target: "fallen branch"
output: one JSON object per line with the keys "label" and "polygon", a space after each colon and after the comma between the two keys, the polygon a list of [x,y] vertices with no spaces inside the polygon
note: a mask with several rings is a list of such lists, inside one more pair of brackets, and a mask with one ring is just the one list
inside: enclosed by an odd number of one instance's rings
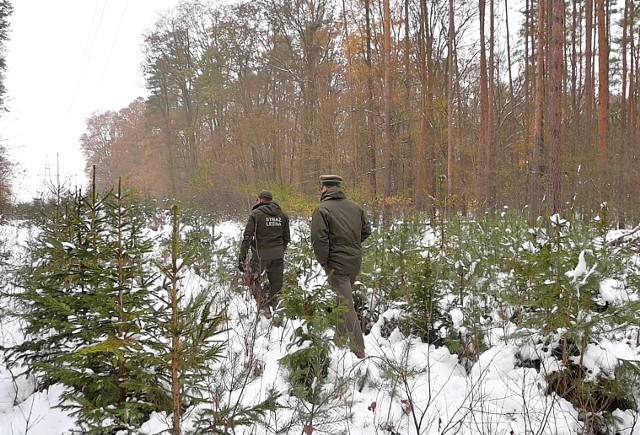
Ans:
{"label": "fallen branch", "polygon": [[618,246],[621,244],[628,238],[634,234],[640,231],[640,224],[633,229],[628,232],[617,237],[607,242],[607,245],[614,246]]}

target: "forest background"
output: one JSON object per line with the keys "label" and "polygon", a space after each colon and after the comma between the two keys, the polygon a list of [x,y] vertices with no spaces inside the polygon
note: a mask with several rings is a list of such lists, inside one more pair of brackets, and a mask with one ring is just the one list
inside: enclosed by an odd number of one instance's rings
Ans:
{"label": "forest background", "polygon": [[[144,77],[150,94],[121,109],[92,115],[80,140],[94,186],[87,202],[78,194],[72,222],[41,245],[53,259],[76,258],[109,265],[92,275],[72,272],[55,262],[46,271],[56,278],[88,278],[108,301],[122,281],[110,251],[98,260],[96,246],[105,246],[94,229],[103,229],[98,206],[127,213],[120,203],[98,200],[97,192],[121,184],[148,199],[172,198],[212,212],[245,212],[258,189],[269,187],[289,214],[306,216],[319,197],[318,175],[333,172],[345,176],[349,196],[361,203],[375,216],[391,218],[410,211],[424,212],[428,217],[375,228],[382,232],[369,252],[362,280],[390,304],[405,297],[420,308],[440,309],[432,301],[446,301],[455,351],[471,365],[484,345],[483,324],[496,317],[504,329],[524,315],[523,328],[551,333],[534,343],[558,355],[566,369],[550,388],[574,401],[576,421],[599,434],[601,411],[630,411],[625,433],[637,432],[637,294],[637,259],[635,229],[613,239],[605,237],[610,226],[629,226],[638,221],[638,205],[633,196],[638,177],[637,131],[640,126],[638,107],[638,5],[633,1],[522,1],[515,20],[505,19],[514,2],[433,0],[255,0],[222,7],[219,3],[186,2],[164,14],[144,37]],[[614,338],[631,348],[633,382],[620,375],[615,382],[591,383],[589,345]],[[428,256],[420,249],[429,216],[448,221]],[[9,205],[11,164],[0,152],[1,199]],[[7,40],[11,3],[0,0],[0,44]],[[303,272],[312,255],[303,239],[290,269]],[[211,256],[212,248],[197,231],[187,245]],[[545,213],[551,217],[538,221],[548,228],[521,226],[521,214],[533,218]],[[227,251],[219,274],[229,280],[235,252]],[[483,214],[510,207],[497,215],[498,231],[482,223]],[[620,280],[624,298],[609,295],[605,279]],[[139,241],[111,225],[108,240]],[[595,227],[574,238],[567,234],[584,220]],[[178,255],[174,248],[170,279],[177,283]],[[62,243],[70,233],[74,238],[89,228],[83,243]],[[618,247],[629,238],[629,252],[618,258]],[[59,282],[52,281],[48,288],[59,295]],[[510,310],[524,302],[532,311]],[[53,185],[51,193],[66,192],[65,186]],[[411,409],[398,408],[398,414],[415,416]],[[61,228],[44,222],[41,227],[56,232]],[[34,321],[51,318],[32,311]],[[420,314],[411,318],[433,321],[434,317]],[[542,422],[546,426],[549,407],[544,407]],[[0,72],[6,67],[0,45]],[[419,433],[425,414],[413,425]],[[570,226],[560,215],[573,214]],[[93,308],[96,299],[79,299]],[[434,325],[425,326],[427,342]],[[102,286],[104,278],[118,285]],[[631,397],[622,407],[617,399]],[[175,393],[171,405],[181,405]],[[89,326],[72,330],[97,331]]]}
{"label": "forest background", "polygon": [[[640,121],[638,107],[638,3],[630,0],[519,1],[389,0],[262,0],[225,5],[189,0],[164,13],[144,36],[144,78],[150,94],[119,110],[97,113],[87,120],[87,129],[80,139],[89,174],[97,166],[96,185],[111,188],[121,176],[126,186],[150,198],[174,198],[222,211],[244,210],[258,188],[269,187],[292,212],[305,212],[310,198],[317,198],[317,177],[322,173],[339,173],[346,178],[350,195],[372,209],[389,213],[415,209],[445,216],[451,213],[466,215],[507,206],[534,216],[571,210],[588,219],[606,201],[621,225],[637,221],[638,205],[631,195],[638,181],[637,140]],[[7,40],[11,3],[0,1],[0,42]],[[9,182],[1,185],[7,199]]]}

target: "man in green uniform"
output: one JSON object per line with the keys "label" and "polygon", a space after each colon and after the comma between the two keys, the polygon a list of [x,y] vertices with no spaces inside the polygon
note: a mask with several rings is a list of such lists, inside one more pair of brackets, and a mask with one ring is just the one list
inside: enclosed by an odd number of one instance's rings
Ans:
{"label": "man in green uniform", "polygon": [[[249,272],[249,288],[258,305],[258,310],[268,316],[276,309],[283,284],[284,256],[287,246],[290,241],[290,231],[289,218],[273,200],[272,192],[264,190],[258,196],[257,203],[253,207],[244,230],[238,261],[238,269],[242,272]],[[262,277],[266,273],[269,283],[262,284]],[[247,256],[250,249],[251,255],[247,271]]]}
{"label": "man in green uniform", "polygon": [[338,296],[339,303],[346,306],[347,312],[337,326],[335,336],[339,341],[343,336],[348,340],[351,351],[359,358],[364,358],[365,346],[360,322],[354,308],[352,289],[356,276],[360,271],[362,259],[362,243],[371,233],[371,226],[362,208],[355,203],[347,199],[345,194],[341,187],[342,177],[335,175],[324,175],[320,177],[322,191],[321,202],[313,213],[311,227],[311,240],[315,256],[326,272],[331,286]]}

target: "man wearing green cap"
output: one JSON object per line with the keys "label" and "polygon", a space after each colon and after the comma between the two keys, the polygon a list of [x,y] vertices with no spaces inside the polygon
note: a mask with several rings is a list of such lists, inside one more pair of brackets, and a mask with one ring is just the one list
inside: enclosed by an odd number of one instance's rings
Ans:
{"label": "man wearing green cap", "polygon": [[[238,269],[244,273],[247,268],[246,262],[249,249],[252,253],[248,267],[249,279],[249,288],[258,306],[258,311],[269,317],[277,307],[283,283],[284,262],[283,257],[290,239],[290,231],[289,218],[273,200],[273,194],[269,191],[263,190],[259,194],[245,227],[238,260]],[[268,284],[262,285],[261,279],[265,272],[268,278]]]}
{"label": "man wearing green cap", "polygon": [[311,227],[311,240],[315,256],[326,272],[332,289],[337,293],[340,304],[345,305],[347,310],[341,322],[337,325],[335,337],[338,341],[343,337],[347,339],[351,350],[358,358],[364,358],[365,347],[361,325],[354,307],[352,289],[356,276],[360,272],[362,257],[362,243],[371,233],[371,226],[362,208],[355,203],[347,199],[345,194],[341,187],[342,177],[335,175],[324,175],[320,177],[322,191],[321,202],[313,213]]}

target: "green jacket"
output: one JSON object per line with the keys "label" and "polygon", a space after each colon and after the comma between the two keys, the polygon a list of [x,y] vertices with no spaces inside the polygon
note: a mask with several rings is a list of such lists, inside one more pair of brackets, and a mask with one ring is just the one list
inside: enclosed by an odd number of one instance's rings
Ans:
{"label": "green jacket", "polygon": [[256,204],[253,208],[244,230],[239,256],[239,262],[243,263],[247,256],[250,247],[254,256],[256,255],[263,260],[270,260],[279,258],[283,258],[285,250],[290,241],[290,226],[288,217],[275,202],[266,202]]}
{"label": "green jacket", "polygon": [[311,226],[311,241],[317,261],[325,268],[331,269],[343,274],[356,275],[360,272],[362,257],[362,243],[371,233],[371,226],[362,208],[355,203],[347,199],[343,191],[338,187],[331,187],[322,194],[320,205],[313,211]]}

